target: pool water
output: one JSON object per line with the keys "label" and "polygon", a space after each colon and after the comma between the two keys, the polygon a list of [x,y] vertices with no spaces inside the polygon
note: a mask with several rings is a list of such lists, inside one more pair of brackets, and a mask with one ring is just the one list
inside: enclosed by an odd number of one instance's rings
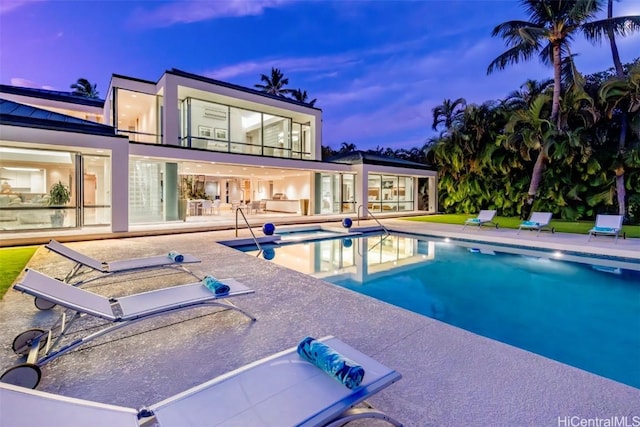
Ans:
{"label": "pool water", "polygon": [[[472,243],[453,243],[394,235],[330,240],[280,245],[268,249],[269,257],[275,262],[355,291],[464,329],[553,359],[635,387],[640,389],[640,262],[628,261],[582,259],[575,255],[559,257],[564,254],[486,246],[471,248]],[[576,259],[584,262],[569,262],[566,258]]]}

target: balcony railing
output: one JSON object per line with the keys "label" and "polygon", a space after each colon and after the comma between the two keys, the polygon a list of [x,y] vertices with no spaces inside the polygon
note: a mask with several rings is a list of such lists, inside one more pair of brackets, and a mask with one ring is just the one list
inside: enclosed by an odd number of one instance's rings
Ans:
{"label": "balcony railing", "polygon": [[181,145],[185,147],[202,149],[210,151],[222,152],[238,154],[243,154],[284,158],[311,159],[311,153],[307,152],[295,151],[289,148],[258,145],[249,143],[217,140],[198,137],[192,137],[188,136],[181,139]]}

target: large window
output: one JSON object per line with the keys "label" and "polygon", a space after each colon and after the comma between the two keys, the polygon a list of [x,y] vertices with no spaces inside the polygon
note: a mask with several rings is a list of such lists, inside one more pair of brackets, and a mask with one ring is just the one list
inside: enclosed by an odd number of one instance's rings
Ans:
{"label": "large window", "polygon": [[310,149],[310,125],[293,125],[290,118],[249,110],[191,98],[187,98],[180,102],[181,120],[182,145],[190,147],[215,151],[289,158],[307,158],[311,156]]}
{"label": "large window", "polygon": [[299,158],[307,159],[311,158],[311,127],[308,125],[297,123],[292,123],[291,150],[291,157],[301,159]]}
{"label": "large window", "polygon": [[410,177],[400,176],[380,175],[370,174],[368,177],[368,186],[367,203],[368,209],[372,212],[410,211],[414,209],[414,179]]}
{"label": "large window", "polygon": [[[0,147],[0,227],[4,230],[67,228],[77,227],[78,222],[77,199],[77,163],[80,155],[71,152],[9,147]],[[51,189],[57,184],[59,199],[51,198]]]}
{"label": "large window", "polygon": [[320,174],[320,189],[319,213],[327,214],[332,213],[351,213],[355,212],[355,175],[351,174]]}
{"label": "large window", "polygon": [[105,156],[85,155],[83,158],[83,196],[82,200],[83,206],[83,221],[84,225],[106,225],[111,223],[111,162],[110,158]]}
{"label": "large window", "polygon": [[162,139],[161,122],[159,113],[161,109],[162,97],[153,95],[116,88],[114,91],[115,116],[114,121],[118,134],[127,135],[131,141],[147,143],[161,143]]}

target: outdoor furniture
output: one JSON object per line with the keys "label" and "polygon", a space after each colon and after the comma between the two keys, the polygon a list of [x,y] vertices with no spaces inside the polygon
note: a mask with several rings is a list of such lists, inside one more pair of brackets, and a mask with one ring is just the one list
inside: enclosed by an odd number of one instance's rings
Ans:
{"label": "outdoor furniture", "polygon": [[200,209],[200,214],[203,215],[209,215],[213,214],[213,201],[209,200],[204,200],[201,202]]}
{"label": "outdoor furniture", "polygon": [[495,217],[497,210],[481,210],[476,218],[471,218],[466,220],[464,224],[463,229],[464,229],[469,225],[475,225],[479,227],[485,224],[490,224],[494,225],[496,229],[499,228],[498,224],[493,222],[493,218]]}
{"label": "outdoor furniture", "polygon": [[[180,260],[176,260],[168,255],[162,255],[147,257],[126,259],[114,261],[101,261],[79,252],[52,239],[45,247],[50,250],[74,262],[74,267],[68,272],[63,281],[77,286],[109,275],[133,273],[145,270],[169,268],[183,271],[200,279],[183,265],[193,263],[198,263],[202,261],[192,255],[182,254]],[[102,274],[72,283],[71,281],[81,275],[91,271],[98,272]]]}
{"label": "outdoor furniture", "polygon": [[[222,295],[214,293],[202,282],[169,287],[142,293],[119,297],[109,298],[83,289],[77,288],[33,270],[27,269],[25,275],[14,285],[14,289],[67,308],[49,330],[39,329],[30,329],[19,334],[13,341],[12,348],[16,354],[27,357],[26,362],[10,368],[0,376],[0,381],[35,389],[40,380],[42,366],[86,343],[111,332],[139,321],[187,309],[209,305],[235,310],[255,321],[255,317],[231,303],[220,300],[255,292],[233,279],[218,280],[229,287],[229,291]],[[76,319],[91,316],[111,322],[98,331],[94,330],[81,338],[74,337],[73,341],[63,344],[67,336],[84,332],[73,327]]]}
{"label": "outdoor furniture", "polygon": [[[547,229],[552,217],[552,212],[533,212],[530,217],[530,219],[521,223],[518,229],[517,235],[522,229],[537,230],[536,238],[545,227]],[[552,234],[555,233],[555,228],[551,227],[550,230]]]}
{"label": "outdoor furniture", "polygon": [[260,208],[261,202],[259,201],[252,201],[251,203],[249,212],[252,213],[256,213],[256,214],[260,212]]}
{"label": "outdoor furniture", "polygon": [[[368,405],[365,400],[399,380],[401,375],[334,337],[324,337],[321,341],[363,368],[365,373],[362,383],[354,389],[348,388],[298,354],[295,347],[256,361],[139,410],[67,397],[0,383],[0,426],[25,427],[39,425],[54,427],[67,427],[72,413],[74,424],[100,427],[145,425],[151,423],[160,427],[174,427],[207,425],[223,427],[239,426],[284,427],[298,426],[303,427],[321,426],[338,427],[359,419],[380,419],[399,427],[401,423]],[[363,402],[361,407],[353,407]]]}
{"label": "outdoor furniture", "polygon": [[221,200],[219,199],[217,199],[213,201],[212,208],[212,213],[218,215],[220,214]]}
{"label": "outdoor furniture", "polygon": [[202,203],[202,200],[196,199],[194,200],[188,200],[188,211],[190,216],[195,216],[199,215]]}
{"label": "outdoor furniture", "polygon": [[[596,218],[596,222],[594,227],[589,230],[588,241],[590,241],[592,236],[603,235],[607,235],[615,237],[615,242],[619,241],[618,240],[619,234],[622,228],[623,219],[623,215],[611,215],[599,214]],[[627,237],[623,232],[623,240]]]}

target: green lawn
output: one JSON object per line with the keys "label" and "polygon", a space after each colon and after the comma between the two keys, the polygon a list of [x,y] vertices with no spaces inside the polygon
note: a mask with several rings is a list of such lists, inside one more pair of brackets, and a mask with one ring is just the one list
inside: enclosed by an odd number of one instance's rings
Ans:
{"label": "green lawn", "polygon": [[4,295],[11,286],[15,280],[25,267],[39,246],[29,246],[27,247],[5,248],[0,249],[0,299],[2,299]]}
{"label": "green lawn", "polygon": [[[567,233],[584,234],[586,235],[595,223],[592,221],[566,221],[553,219],[550,224],[557,232]],[[463,225],[466,219],[475,217],[475,215],[457,214],[441,214],[434,215],[406,218],[406,220],[427,222]],[[506,228],[517,229],[522,222],[519,218],[511,217],[500,217],[496,216],[494,222],[498,223],[501,228]],[[624,225],[622,231],[630,238],[640,238],[640,226],[634,225]]]}

